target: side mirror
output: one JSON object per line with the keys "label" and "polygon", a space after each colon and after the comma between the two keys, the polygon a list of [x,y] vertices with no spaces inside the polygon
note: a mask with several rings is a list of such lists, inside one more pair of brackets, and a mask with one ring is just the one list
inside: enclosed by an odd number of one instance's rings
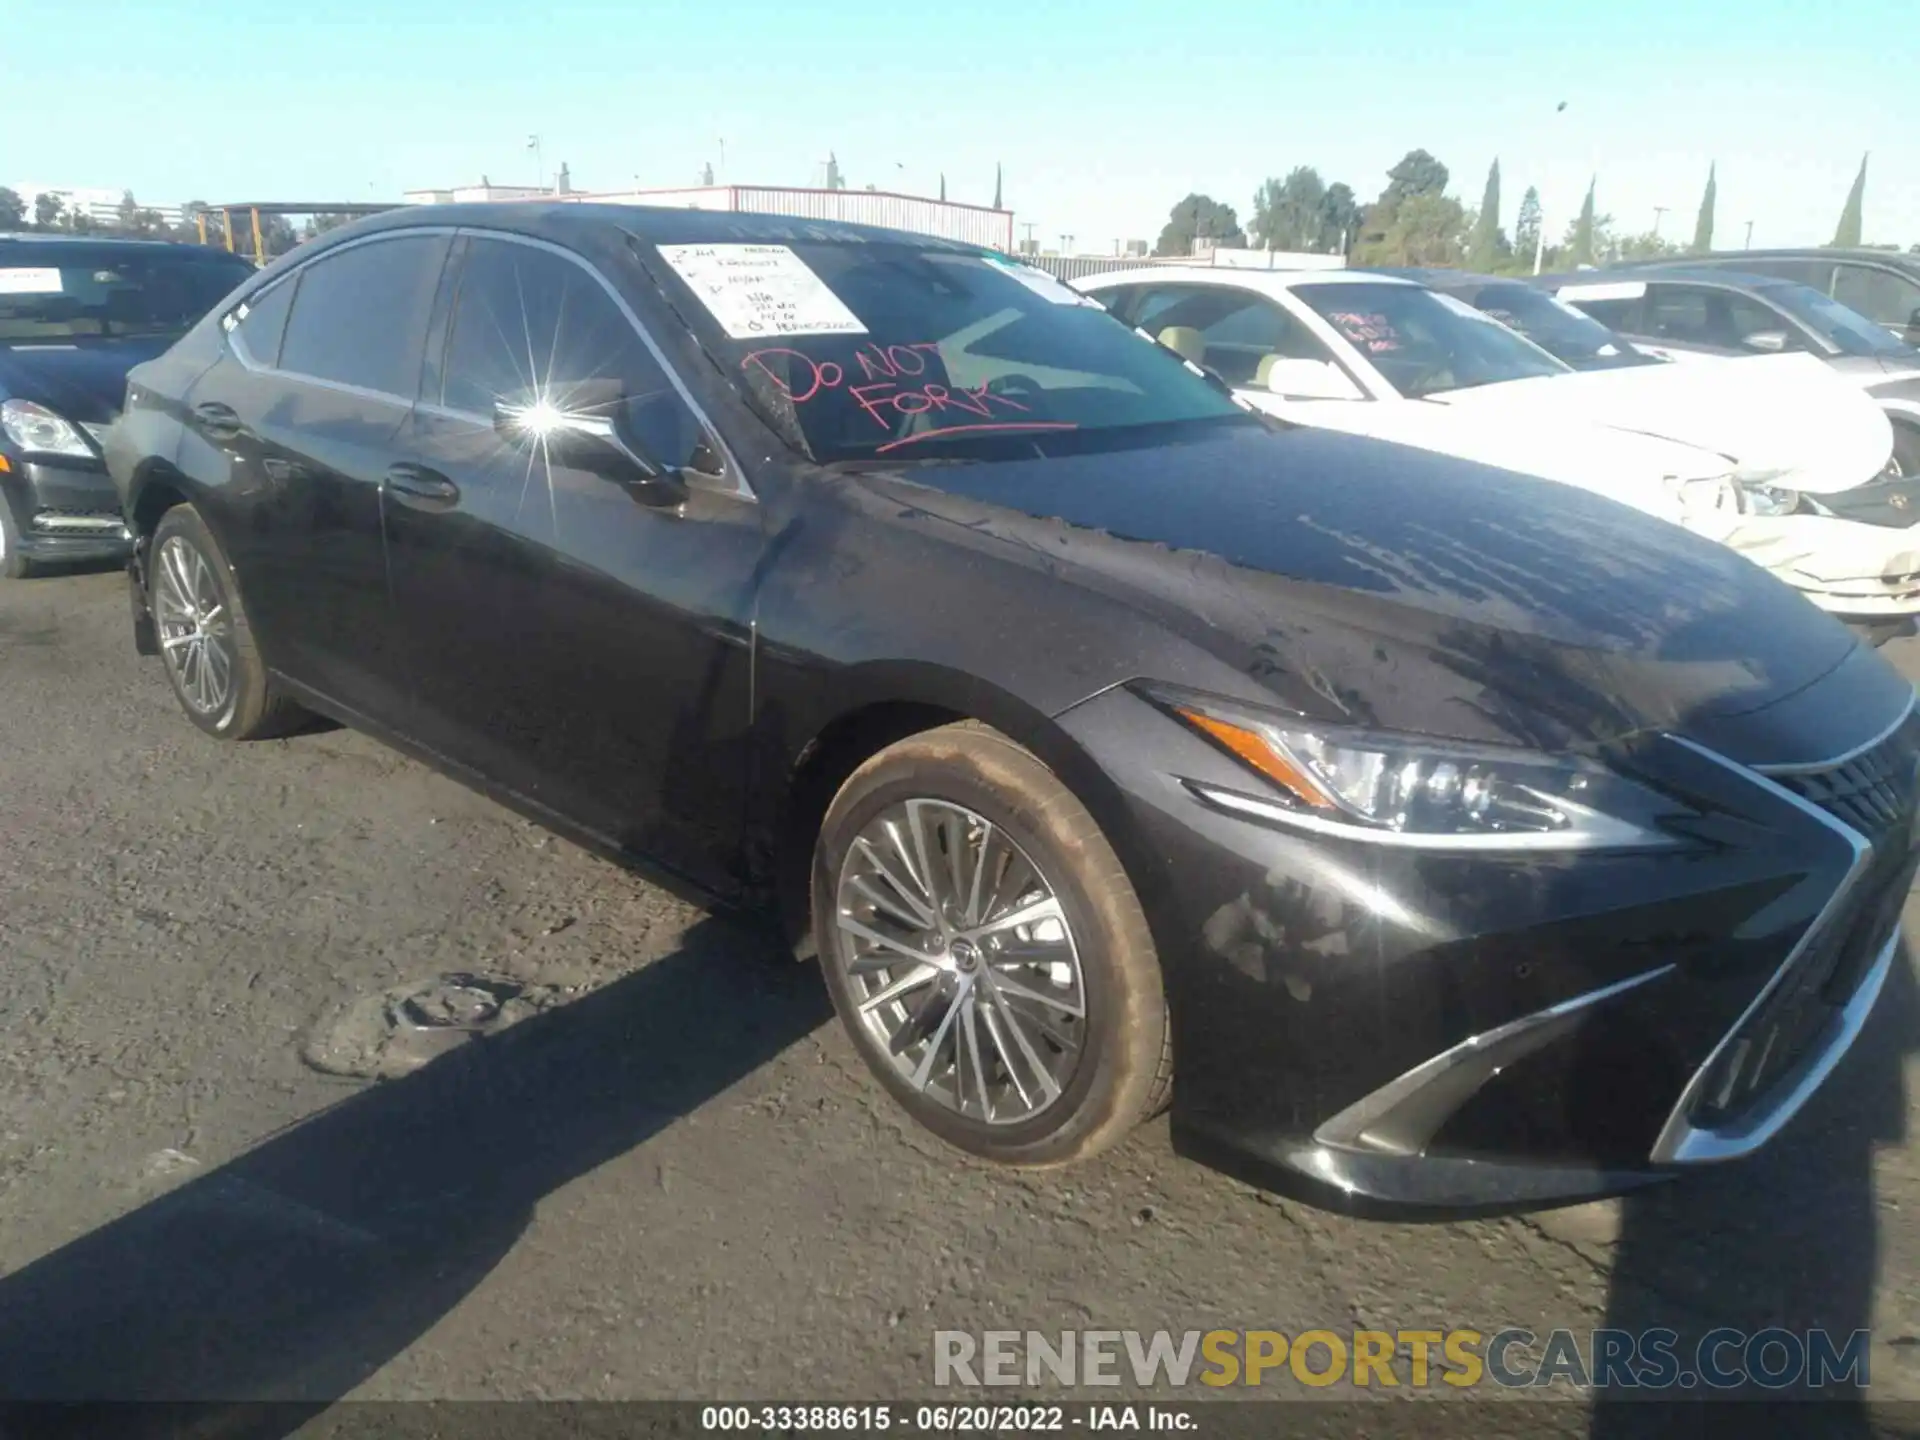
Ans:
{"label": "side mirror", "polygon": [[1746,348],[1760,353],[1775,354],[1785,352],[1789,345],[1789,337],[1785,331],[1773,330],[1752,333],[1744,337],[1741,343]]}
{"label": "side mirror", "polygon": [[1332,361],[1271,356],[1261,363],[1260,380],[1273,394],[1298,399],[1356,400],[1365,398],[1347,375]]}
{"label": "side mirror", "polygon": [[518,447],[541,446],[550,462],[592,473],[622,486],[643,504],[672,507],[687,499],[687,486],[676,469],[654,458],[635,434],[631,419],[631,404],[616,381],[593,381],[569,387],[564,394],[546,395],[527,392],[496,400],[493,410],[494,430]]}

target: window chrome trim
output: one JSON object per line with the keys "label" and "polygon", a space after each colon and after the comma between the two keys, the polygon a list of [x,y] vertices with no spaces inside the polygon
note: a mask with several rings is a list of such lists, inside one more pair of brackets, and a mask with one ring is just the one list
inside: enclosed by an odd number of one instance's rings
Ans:
{"label": "window chrome trim", "polygon": [[1383,1085],[1317,1126],[1312,1139],[1321,1146],[1379,1154],[1402,1153],[1366,1142],[1365,1132],[1423,1091],[1470,1064],[1478,1063],[1486,1072],[1459,1099],[1462,1104],[1503,1068],[1557,1037],[1573,1019],[1589,1009],[1672,973],[1678,966],[1669,963],[1593,990],[1584,992],[1465,1039]]}
{"label": "window chrome trim", "polygon": [[1735,1131],[1697,1128],[1685,1117],[1705,1086],[1708,1075],[1752,1016],[1784,983],[1810,945],[1825,934],[1869,867],[1875,850],[1863,835],[1770,777],[1684,737],[1670,734],[1667,738],[1706,759],[1744,777],[1813,818],[1849,845],[1853,858],[1837,887],[1780,965],[1697,1068],[1679,1096],[1653,1146],[1649,1159],[1656,1165],[1683,1165],[1718,1162],[1742,1157],[1760,1148],[1794,1117],[1850,1047],[1876,999],[1902,935],[1898,921],[1888,945],[1817,1049],[1801,1062],[1801,1074],[1769,1110]]}
{"label": "window chrome trim", "polygon": [[1910,695],[1894,721],[1869,740],[1834,757],[1803,764],[1758,765],[1750,768],[1767,777],[1813,774],[1840,767],[1856,759],[1884,743],[1904,725],[1920,699],[1920,689]]}
{"label": "window chrome trim", "polygon": [[[666,376],[671,387],[718,446],[734,484],[730,490],[720,491],[757,503],[758,499],[738,458],[719,427],[696,398],[640,317],[609,279],[589,260],[568,248],[543,239],[511,232],[461,225],[454,230],[458,236],[501,241],[551,253],[579,267],[597,283],[623,315]],[[452,411],[460,418],[474,418],[470,412]],[[491,417],[486,415],[481,422],[491,426]],[[434,413],[449,413],[442,406]]]}
{"label": "window chrome trim", "polygon": [[1448,852],[1476,851],[1480,852],[1655,851],[1682,845],[1681,838],[1647,832],[1632,840],[1572,831],[1452,834],[1413,833],[1376,828],[1327,819],[1221,787],[1185,779],[1181,782],[1193,796],[1216,808],[1241,817],[1279,824],[1296,830],[1392,848]]}

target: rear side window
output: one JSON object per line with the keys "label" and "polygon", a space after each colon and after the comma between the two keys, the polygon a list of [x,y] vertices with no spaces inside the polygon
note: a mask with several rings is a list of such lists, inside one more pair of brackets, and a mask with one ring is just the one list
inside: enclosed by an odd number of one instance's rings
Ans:
{"label": "rear side window", "polygon": [[655,454],[677,465],[689,459],[705,435],[630,320],[588,270],[556,253],[514,242],[474,238],[462,263],[442,370],[441,405],[454,410],[488,416],[496,401],[544,398],[565,409],[571,391],[608,382]]}
{"label": "rear side window", "polygon": [[1632,333],[1640,328],[1640,311],[1643,301],[1637,298],[1590,300],[1582,298],[1572,302],[1576,308],[1616,333]]}
{"label": "rear side window", "polygon": [[281,346],[299,276],[271,286],[245,304],[238,313],[231,329],[249,359],[260,365],[272,367],[278,364]]}
{"label": "rear side window", "polygon": [[404,235],[352,247],[314,262],[303,269],[280,351],[280,369],[412,400],[417,390],[427,324],[434,300],[445,249],[444,237],[433,235]]}

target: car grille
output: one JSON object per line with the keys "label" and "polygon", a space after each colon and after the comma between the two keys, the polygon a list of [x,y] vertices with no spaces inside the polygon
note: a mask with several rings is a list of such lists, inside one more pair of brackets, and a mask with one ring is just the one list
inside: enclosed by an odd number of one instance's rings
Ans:
{"label": "car grille", "polygon": [[1699,1128],[1718,1128],[1741,1120],[1817,1050],[1877,956],[1894,935],[1920,860],[1913,838],[1917,767],[1920,763],[1920,717],[1911,714],[1898,730],[1867,752],[1822,771],[1774,776],[1779,783],[1856,831],[1874,847],[1871,859],[1837,913],[1831,914],[1772,991],[1744,1020],[1712,1063],[1688,1119]]}
{"label": "car grille", "polygon": [[123,537],[127,534],[123,516],[116,511],[100,511],[48,508],[35,512],[31,524],[35,531],[53,534],[93,534],[108,533]]}

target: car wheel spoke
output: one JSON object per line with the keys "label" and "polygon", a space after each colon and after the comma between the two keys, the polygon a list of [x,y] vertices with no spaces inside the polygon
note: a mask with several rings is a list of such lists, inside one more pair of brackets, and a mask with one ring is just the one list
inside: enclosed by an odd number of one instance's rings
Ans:
{"label": "car wheel spoke", "polygon": [[1079,955],[1065,909],[1049,881],[1008,833],[971,810],[948,801],[917,797],[892,803],[871,819],[847,845],[836,882],[835,944],[832,955],[850,987],[850,1020],[903,1080],[927,1099],[971,1119],[997,1126],[1027,1121],[1061,1097],[1085,1050],[1086,1002]]}

